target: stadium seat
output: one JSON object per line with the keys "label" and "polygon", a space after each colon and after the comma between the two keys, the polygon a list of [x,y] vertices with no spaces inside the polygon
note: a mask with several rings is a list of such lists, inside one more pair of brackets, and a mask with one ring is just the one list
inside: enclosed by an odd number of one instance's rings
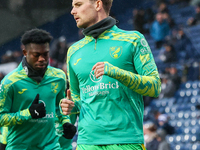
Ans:
{"label": "stadium seat", "polygon": [[178,112],[177,111],[178,105],[173,105],[171,108],[171,112],[174,113]]}
{"label": "stadium seat", "polygon": [[195,89],[199,88],[199,81],[194,81],[192,84],[192,88]]}
{"label": "stadium seat", "polygon": [[188,89],[192,88],[192,81],[187,81],[187,82],[183,84],[184,86],[182,87]]}
{"label": "stadium seat", "polygon": [[200,96],[192,96],[190,99],[190,103],[193,104],[195,104],[199,103],[200,105]]}
{"label": "stadium seat", "polygon": [[169,98],[168,101],[168,106],[170,106],[174,105],[175,101],[175,98],[173,97],[171,98]]}
{"label": "stadium seat", "polygon": [[184,127],[189,127],[191,122],[191,119],[184,120],[184,124],[183,122]]}
{"label": "stadium seat", "polygon": [[176,127],[180,128],[184,126],[184,121],[185,120],[181,119],[177,121],[176,126]]}
{"label": "stadium seat", "polygon": [[197,117],[199,117],[200,112],[198,111],[193,111],[195,112],[191,112],[191,118],[195,119],[196,121]]}
{"label": "stadium seat", "polygon": [[191,127],[187,127],[183,129],[183,133],[186,134],[190,134],[191,130]]}
{"label": "stadium seat", "polygon": [[191,134],[188,134],[184,135],[184,136],[182,140],[183,143],[188,143],[192,141],[192,135]]}
{"label": "stadium seat", "polygon": [[175,142],[176,144],[180,144],[182,141],[184,137],[183,135],[177,135],[175,138]]}
{"label": "stadium seat", "polygon": [[180,143],[176,145],[175,146],[173,150],[185,150],[185,148],[183,144],[181,143]]}
{"label": "stadium seat", "polygon": [[173,144],[175,144],[175,141],[176,135],[167,135],[166,138],[167,142]]}
{"label": "stadium seat", "polygon": [[195,144],[191,144],[191,146],[192,150],[200,150],[200,144],[198,143],[193,143]]}
{"label": "stadium seat", "polygon": [[191,112],[189,111],[185,111],[184,114],[184,119],[189,119],[190,117]]}
{"label": "stadium seat", "polygon": [[196,119],[192,119],[190,125],[192,126],[196,126],[198,123]]}
{"label": "stadium seat", "polygon": [[178,113],[178,119],[183,119],[184,117],[184,113],[185,112],[181,111],[179,112]]}
{"label": "stadium seat", "polygon": [[176,127],[177,123],[177,120],[170,120],[169,123],[171,126]]}

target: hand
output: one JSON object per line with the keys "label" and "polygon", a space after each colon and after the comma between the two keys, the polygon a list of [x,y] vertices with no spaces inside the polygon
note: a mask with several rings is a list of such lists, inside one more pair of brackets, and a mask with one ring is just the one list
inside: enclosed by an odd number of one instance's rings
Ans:
{"label": "hand", "polygon": [[63,136],[67,139],[72,139],[76,133],[76,128],[73,124],[69,123],[65,123],[64,125],[63,123],[63,134],[64,132]]}
{"label": "hand", "polygon": [[100,62],[96,63],[93,67],[92,70],[94,70],[94,74],[96,78],[100,77],[100,76],[104,75],[104,62]]}
{"label": "hand", "polygon": [[60,105],[62,109],[63,114],[65,115],[69,115],[70,114],[72,109],[73,109],[74,105],[74,102],[72,101],[71,94],[70,90],[68,88],[67,93],[67,98],[66,99],[62,99],[62,101]]}
{"label": "hand", "polygon": [[41,118],[46,116],[46,112],[45,108],[44,103],[39,103],[39,94],[37,94],[32,104],[29,109],[29,111],[33,119],[36,119]]}

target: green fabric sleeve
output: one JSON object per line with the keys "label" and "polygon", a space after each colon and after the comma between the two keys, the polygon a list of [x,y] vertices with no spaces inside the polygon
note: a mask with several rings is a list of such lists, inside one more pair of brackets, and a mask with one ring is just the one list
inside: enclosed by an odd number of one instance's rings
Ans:
{"label": "green fabric sleeve", "polygon": [[62,82],[62,86],[61,90],[58,94],[56,98],[56,115],[61,123],[63,124],[67,122],[71,123],[70,119],[68,115],[64,115],[62,112],[62,109],[60,108],[60,104],[59,104],[63,98],[67,97],[66,96],[65,92],[67,87],[66,88],[67,84],[66,81],[66,77],[65,75],[64,82]]}
{"label": "green fabric sleeve", "polygon": [[81,105],[80,94],[79,83],[77,77],[73,71],[73,70],[70,65],[70,62],[67,62],[67,73],[68,77],[69,85],[70,88],[69,88],[71,92],[71,96],[76,108],[75,107],[72,111],[72,114],[79,114],[80,108],[81,110]]}
{"label": "green fabric sleeve", "polygon": [[8,131],[8,127],[2,127],[1,130],[1,134],[3,135],[0,135],[0,143],[5,144],[7,144],[7,139]]}
{"label": "green fabric sleeve", "polygon": [[19,111],[14,113],[10,112],[12,105],[12,95],[14,95],[13,92],[12,86],[10,86],[6,84],[1,84],[0,87],[0,126],[12,126],[18,124],[22,124],[23,122],[28,120],[32,118],[28,108],[24,110]]}
{"label": "green fabric sleeve", "polygon": [[138,38],[136,41],[137,45],[135,47],[133,51],[133,61],[134,67],[137,73],[137,74],[132,72],[121,69],[105,61],[104,74],[116,79],[123,84],[135,92],[144,96],[156,97],[160,94],[161,90],[161,83],[155,62],[149,46],[144,38]]}

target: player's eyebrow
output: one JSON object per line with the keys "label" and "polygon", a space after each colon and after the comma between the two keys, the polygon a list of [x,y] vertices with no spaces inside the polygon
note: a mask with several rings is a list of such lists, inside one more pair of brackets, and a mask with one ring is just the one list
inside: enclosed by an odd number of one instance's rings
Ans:
{"label": "player's eyebrow", "polygon": [[77,6],[79,6],[83,3],[81,2],[76,2],[72,4],[72,7]]}

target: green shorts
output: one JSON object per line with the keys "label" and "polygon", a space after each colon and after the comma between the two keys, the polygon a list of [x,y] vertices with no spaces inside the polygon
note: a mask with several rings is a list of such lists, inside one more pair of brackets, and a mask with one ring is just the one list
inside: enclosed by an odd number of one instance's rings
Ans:
{"label": "green shorts", "polygon": [[81,145],[77,145],[77,149],[75,150],[146,150],[145,146],[143,145],[145,144],[121,144],[105,145],[85,145],[79,144]]}

